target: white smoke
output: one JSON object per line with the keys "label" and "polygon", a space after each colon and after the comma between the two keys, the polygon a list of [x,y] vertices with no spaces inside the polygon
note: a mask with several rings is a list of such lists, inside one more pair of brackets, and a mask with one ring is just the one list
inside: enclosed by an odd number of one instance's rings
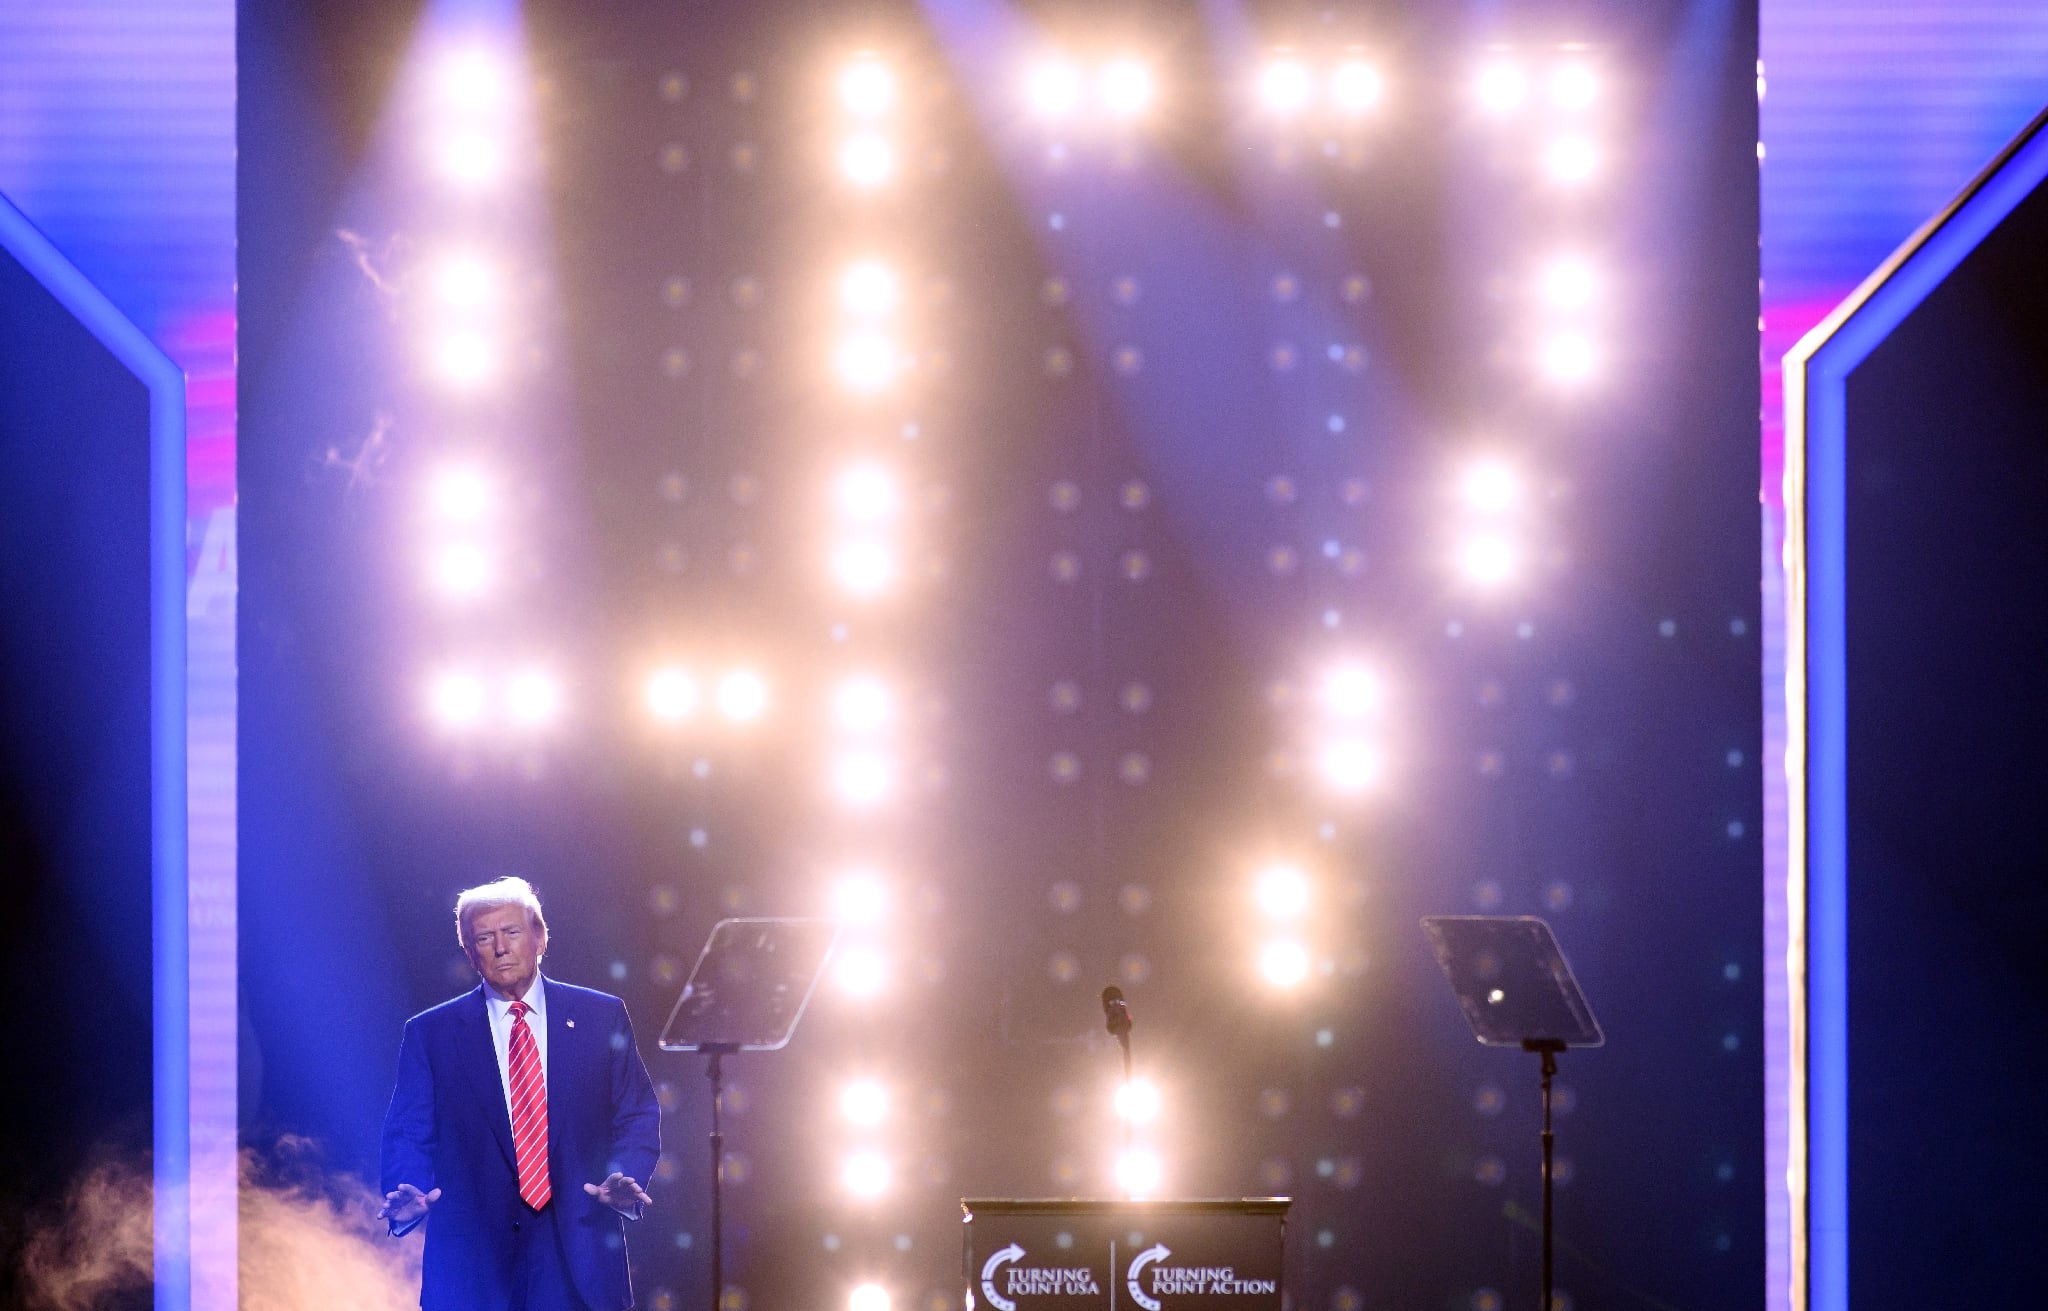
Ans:
{"label": "white smoke", "polygon": [[[418,1306],[421,1238],[392,1239],[376,1215],[382,1199],[358,1178],[320,1169],[310,1142],[288,1137],[263,1156],[246,1149],[241,1155],[238,1215],[238,1301],[241,1311],[323,1311],[343,1304],[357,1311],[411,1311]],[[21,1285],[30,1311],[96,1311],[150,1285],[153,1275],[153,1177],[147,1162],[104,1161],[86,1169],[58,1208],[32,1231],[24,1247]]]}
{"label": "white smoke", "polygon": [[388,239],[380,244],[359,233],[344,228],[336,230],[336,236],[348,252],[352,262],[375,291],[387,301],[395,300],[401,293],[400,280],[387,270],[387,265],[398,263],[406,244],[399,238]]}
{"label": "white smoke", "polygon": [[149,1171],[121,1162],[102,1162],[92,1166],[74,1183],[57,1214],[31,1230],[23,1250],[20,1284],[27,1307],[41,1311],[95,1311],[123,1293],[150,1285],[153,1273],[153,1182]]}
{"label": "white smoke", "polygon": [[350,449],[345,449],[339,444],[332,444],[322,449],[315,462],[322,472],[339,472],[344,480],[344,491],[352,493],[373,483],[390,453],[390,439],[394,424],[392,415],[379,410],[369,431]]}

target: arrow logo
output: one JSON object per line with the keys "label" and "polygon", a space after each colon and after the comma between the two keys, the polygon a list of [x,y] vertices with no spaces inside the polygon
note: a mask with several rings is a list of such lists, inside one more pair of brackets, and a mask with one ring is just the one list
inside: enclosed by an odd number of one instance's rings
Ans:
{"label": "arrow logo", "polygon": [[981,1283],[983,1293],[988,1302],[999,1311],[1017,1311],[1015,1302],[1001,1295],[996,1288],[996,1274],[999,1266],[1021,1260],[1025,1255],[1025,1250],[1014,1241],[990,1255],[982,1268]]}
{"label": "arrow logo", "polygon": [[1143,1292],[1141,1285],[1141,1272],[1145,1266],[1161,1261],[1170,1256],[1170,1251],[1163,1244],[1155,1243],[1152,1247],[1145,1249],[1130,1264],[1127,1274],[1127,1288],[1133,1299],[1146,1311],[1160,1311],[1161,1302]]}

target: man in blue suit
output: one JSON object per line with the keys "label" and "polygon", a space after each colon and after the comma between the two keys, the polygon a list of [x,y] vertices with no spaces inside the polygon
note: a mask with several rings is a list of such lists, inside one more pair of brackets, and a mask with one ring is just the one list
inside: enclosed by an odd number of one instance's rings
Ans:
{"label": "man in blue suit", "polygon": [[506,878],[462,893],[457,902],[458,938],[481,979],[479,988],[412,1017],[404,1027],[396,1086],[386,1117],[382,1156],[383,1217],[396,1237],[427,1221],[421,1301],[424,1311],[621,1311],[634,1305],[623,1233],[651,1201],[639,1182],[650,1177],[659,1152],[659,1108],[620,998],[546,979],[539,972],[548,936],[539,901],[524,879]]}

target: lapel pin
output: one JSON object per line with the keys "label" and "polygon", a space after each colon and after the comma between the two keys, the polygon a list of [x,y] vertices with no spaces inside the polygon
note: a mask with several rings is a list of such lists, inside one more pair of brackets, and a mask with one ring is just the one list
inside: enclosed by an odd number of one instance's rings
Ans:
{"label": "lapel pin", "polygon": [[572,1018],[565,1021],[566,1027],[573,1029],[575,1026],[575,1022]]}

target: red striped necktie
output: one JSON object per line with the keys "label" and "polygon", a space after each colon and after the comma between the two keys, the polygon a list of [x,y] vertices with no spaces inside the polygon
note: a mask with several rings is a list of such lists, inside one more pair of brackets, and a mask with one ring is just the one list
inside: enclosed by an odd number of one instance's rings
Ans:
{"label": "red striped necktie", "polygon": [[548,1164],[548,1121],[546,1091],[536,1041],[524,1017],[531,1008],[523,1001],[513,1001],[509,1008],[514,1021],[509,1043],[509,1065],[511,1088],[511,1114],[521,1199],[537,1212],[552,1198]]}

